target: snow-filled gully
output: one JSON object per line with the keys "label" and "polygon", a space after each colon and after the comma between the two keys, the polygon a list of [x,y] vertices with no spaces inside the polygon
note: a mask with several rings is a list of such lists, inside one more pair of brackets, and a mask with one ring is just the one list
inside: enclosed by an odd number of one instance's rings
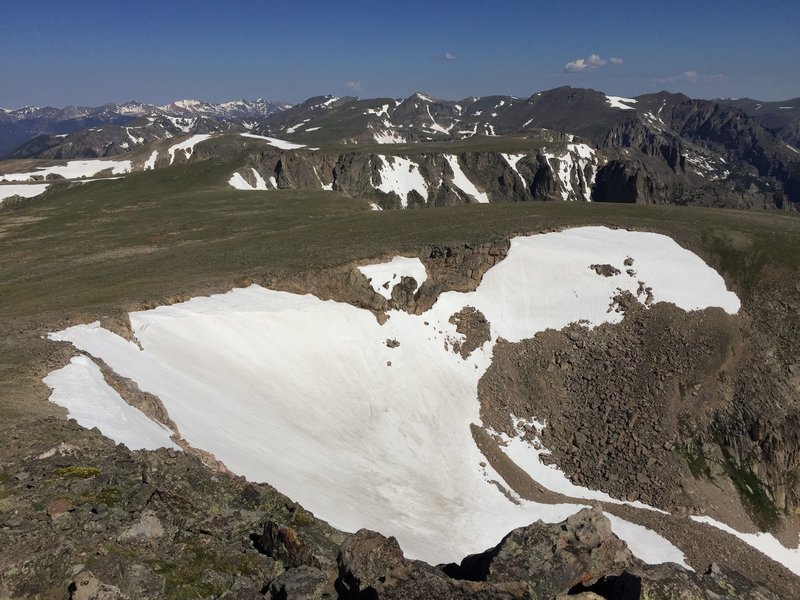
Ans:
{"label": "snow-filled gully", "polygon": [[[569,483],[561,472],[541,470],[537,450],[518,439],[505,439],[504,453],[541,483],[579,499],[575,504],[546,504],[509,498],[488,480],[498,478],[472,439],[470,424],[480,424],[477,383],[491,363],[493,346],[499,337],[514,342],[581,320],[588,326],[620,321],[623,316],[607,308],[620,289],[636,294],[639,280],[651,287],[655,301],[671,302],[688,311],[717,306],[732,314],[739,310],[740,302],[714,270],[665,235],[588,227],[512,239],[508,257],[487,272],[475,292],[446,292],[421,316],[393,310],[382,326],[369,311],[346,304],[254,286],[129,315],[138,346],[93,323],[50,334],[51,339],[67,341],[89,355],[100,358],[118,374],[135,380],[142,390],[158,396],[188,444],[210,452],[233,472],[269,483],[339,529],[351,531],[366,527],[397,538],[407,556],[434,563],[451,562],[493,546],[510,530],[539,519],[555,523],[581,509],[580,501],[616,501]],[[85,356],[50,374],[44,382],[53,389],[51,400],[67,408],[78,421],[136,449],[170,444],[163,430],[132,408],[124,409]],[[614,516],[612,528],[644,561],[686,563],[683,553],[660,535]],[[465,359],[452,350],[452,343],[463,338],[448,319],[467,305],[480,309],[491,325],[491,339]],[[399,257],[390,262],[360,268],[376,290],[387,297],[402,275],[412,275],[420,286],[427,276],[420,260]],[[588,265],[605,262],[616,266],[633,257],[638,276],[599,277]],[[788,566],[800,569],[800,556],[792,551]]]}

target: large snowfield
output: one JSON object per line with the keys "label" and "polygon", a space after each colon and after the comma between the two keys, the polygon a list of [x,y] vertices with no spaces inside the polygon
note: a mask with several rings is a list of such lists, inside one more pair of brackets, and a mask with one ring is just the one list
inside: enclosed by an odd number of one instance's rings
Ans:
{"label": "large snowfield", "polygon": [[132,164],[130,160],[89,159],[91,160],[77,160],[69,161],[64,165],[60,165],[45,167],[38,167],[35,171],[15,173],[0,174],[0,181],[14,181],[19,182],[32,181],[39,177],[45,178],[49,175],[53,175],[67,179],[76,179],[93,177],[102,172],[110,169],[112,175],[128,174],[132,169]]}
{"label": "large snowfield", "polygon": [[[471,437],[470,424],[480,424],[477,383],[489,366],[497,337],[514,342],[581,320],[589,327],[623,318],[608,307],[620,288],[636,294],[640,280],[652,288],[655,301],[672,302],[687,311],[715,306],[735,314],[741,305],[717,272],[666,236],[586,226],[561,232],[514,238],[507,257],[487,272],[474,293],[444,292],[429,311],[419,316],[392,310],[382,326],[369,311],[346,304],[254,286],[129,315],[133,332],[142,348],[94,324],[80,325],[50,335],[106,362],[117,374],[135,380],[142,390],[158,396],[188,443],[212,453],[235,473],[269,483],[339,529],[351,531],[366,527],[397,538],[407,556],[437,563],[454,561],[496,545],[508,531],[539,519],[555,523],[582,508],[579,504],[546,505],[528,501],[512,502],[488,479],[497,479]],[[52,398],[83,424],[96,427],[119,442],[117,418],[107,408],[109,393],[92,384],[82,390],[73,376],[66,384],[52,374],[45,380],[54,390]],[[686,563],[680,550],[653,532],[614,517],[612,527],[644,561]],[[448,319],[467,305],[479,309],[491,323],[491,339],[465,359],[451,349],[462,337]],[[414,258],[361,269],[372,276],[375,290],[390,293],[397,272],[413,273],[420,285],[424,279]],[[124,443],[149,444],[155,433],[131,418]],[[536,476],[536,466],[524,463],[539,455],[521,456],[526,448],[515,443],[506,452]],[[590,264],[615,265],[622,274],[610,277],[597,275]],[[625,274],[624,260],[634,258],[635,278]],[[97,402],[98,414],[85,410],[86,402]],[[391,286],[377,290],[386,279]]]}

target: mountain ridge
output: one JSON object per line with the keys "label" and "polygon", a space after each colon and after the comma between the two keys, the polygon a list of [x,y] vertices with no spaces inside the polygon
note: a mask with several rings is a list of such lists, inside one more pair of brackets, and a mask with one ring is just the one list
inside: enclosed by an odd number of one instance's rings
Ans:
{"label": "mountain ridge", "polygon": [[135,100],[119,103],[107,103],[94,107],[69,105],[61,108],[49,106],[42,107],[33,105],[24,106],[16,109],[3,109],[0,113],[0,157],[13,153],[19,148],[35,140],[34,148],[51,145],[53,140],[37,139],[43,137],[64,136],[91,128],[113,125],[122,126],[149,115],[180,118],[203,117],[221,120],[253,120],[263,118],[276,111],[283,110],[292,105],[285,102],[264,100],[234,100],[217,103],[208,103],[200,100],[182,99],[160,106]]}
{"label": "mountain ridge", "polygon": [[[402,175],[397,166],[387,165],[382,155],[398,156],[412,168],[425,164],[423,174],[429,186],[459,175],[451,168],[455,159],[478,186],[475,192],[415,196],[414,205],[423,206],[474,201],[489,192],[492,201],[573,199],[618,202],[691,204],[744,208],[790,208],[800,205],[800,151],[763,123],[736,106],[662,91],[627,99],[591,89],[565,86],[519,98],[512,96],[473,96],[454,102],[416,91],[405,99],[316,96],[294,106],[240,100],[213,105],[195,100],[180,100],[159,108],[135,102],[100,107],[90,115],[76,106],[61,111],[73,126],[92,125],[71,133],[46,133],[20,146],[8,158],[61,160],[113,157],[139,150],[147,151],[168,138],[240,133],[249,137],[286,140],[292,157],[271,151],[246,161],[266,181],[275,180],[279,189],[325,189],[372,194],[384,184],[348,183],[347,173],[357,166],[374,172],[371,180],[382,181],[381,170]],[[407,189],[397,198],[375,197],[374,202],[383,209],[408,205]],[[302,156],[320,149],[334,160]],[[238,175],[248,183],[253,174],[247,169]],[[454,143],[460,147],[458,159],[450,158]],[[217,146],[216,152],[231,153],[235,148]],[[111,122],[96,124],[92,119],[106,118]],[[528,190],[516,190],[519,178]],[[0,113],[0,130],[8,116]],[[210,156],[202,151],[191,160]],[[521,163],[520,150],[529,156]]]}

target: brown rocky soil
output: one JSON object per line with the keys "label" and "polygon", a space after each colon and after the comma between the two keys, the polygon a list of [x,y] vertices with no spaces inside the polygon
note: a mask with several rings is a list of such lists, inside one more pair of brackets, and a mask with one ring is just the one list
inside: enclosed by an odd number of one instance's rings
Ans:
{"label": "brown rocky soil", "polygon": [[534,417],[547,423],[541,440],[552,453],[552,459],[576,484],[603,490],[620,499],[637,500],[671,511],[681,508],[699,509],[683,489],[693,478],[680,451],[694,436],[694,430],[709,427],[715,411],[731,397],[728,373],[735,369],[741,340],[735,318],[716,308],[687,314],[673,305],[659,303],[648,310],[636,302],[631,303],[621,324],[604,324],[592,330],[576,325],[559,332],[549,330],[519,344],[497,343],[493,363],[479,385],[484,422],[499,431],[514,434],[509,414],[528,420]]}
{"label": "brown rocky soil", "polygon": [[454,344],[454,351],[458,353],[465,359],[475,350],[491,339],[490,326],[484,315],[478,310],[471,306],[467,306],[450,317],[449,322],[456,325],[456,331],[465,336],[464,342]]}

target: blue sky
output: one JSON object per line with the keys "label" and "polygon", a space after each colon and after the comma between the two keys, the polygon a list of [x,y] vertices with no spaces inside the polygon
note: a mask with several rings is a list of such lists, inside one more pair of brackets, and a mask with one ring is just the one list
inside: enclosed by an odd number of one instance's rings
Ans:
{"label": "blue sky", "polygon": [[563,85],[590,87],[612,94],[627,96],[665,89],[704,98],[749,96],[770,101],[800,96],[800,1],[615,1],[593,2],[514,0],[499,2],[296,0],[161,1],[79,0],[70,1],[0,0],[0,107],[12,108],[27,105],[97,104],[135,99],[158,104],[185,97],[213,101],[257,97],[294,102],[319,94],[404,97],[417,90],[453,100],[471,95],[508,94],[521,96]]}

